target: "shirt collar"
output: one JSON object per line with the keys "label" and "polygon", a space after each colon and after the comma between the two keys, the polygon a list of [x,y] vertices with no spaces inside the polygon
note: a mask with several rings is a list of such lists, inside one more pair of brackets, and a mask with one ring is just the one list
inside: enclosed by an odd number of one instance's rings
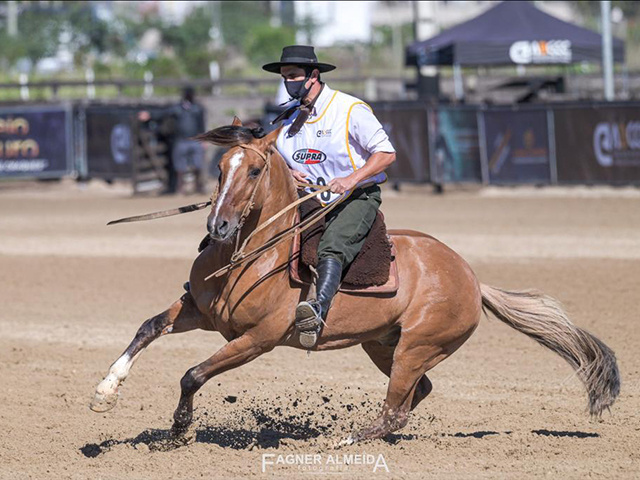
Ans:
{"label": "shirt collar", "polygon": [[318,115],[324,111],[330,100],[332,96],[334,91],[325,84],[316,101],[314,105],[313,111],[311,112],[310,117],[314,117]]}

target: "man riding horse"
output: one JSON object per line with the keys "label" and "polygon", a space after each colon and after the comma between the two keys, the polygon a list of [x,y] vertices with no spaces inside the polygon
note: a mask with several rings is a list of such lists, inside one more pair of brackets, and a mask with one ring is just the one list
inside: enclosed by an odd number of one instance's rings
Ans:
{"label": "man riding horse", "polygon": [[[318,76],[334,67],[317,62],[312,47],[287,47],[280,62],[265,66],[266,70],[282,72],[290,92],[301,99],[297,109],[288,113],[283,127],[264,136],[260,130],[243,127],[239,120],[200,135],[200,139],[229,148],[220,161],[219,195],[215,194],[211,201],[176,209],[177,214],[212,206],[206,222],[211,241],[194,260],[189,277],[190,289],[167,309],[144,322],[129,345],[96,388],[91,407],[95,412],[105,412],[117,405],[119,390],[135,362],[151,343],[162,336],[200,329],[219,332],[227,341],[213,356],[187,370],[180,382],[181,394],[175,411],[171,437],[180,445],[193,437],[194,396],[211,378],[243,365],[280,346],[324,351],[360,345],[379,370],[390,378],[380,415],[369,425],[354,432],[343,443],[381,438],[406,426],[410,414],[433,390],[427,373],[463,345],[478,326],[484,308],[501,321],[560,355],[572,366],[588,392],[590,413],[598,416],[612,405],[620,391],[620,376],[614,352],[595,336],[573,324],[557,301],[537,291],[507,291],[480,283],[470,266],[450,248],[429,235],[411,230],[388,230],[396,251],[395,259],[401,281],[394,295],[377,296],[336,294],[331,321],[327,322],[317,344],[310,348],[294,333],[290,313],[296,307],[296,321],[320,324],[337,290],[343,268],[353,259],[373,221],[380,202],[378,183],[394,157],[386,136],[365,104],[347,95],[327,89]],[[300,303],[301,287],[291,282],[289,272],[293,239],[282,234],[301,228],[292,209],[299,201],[292,176],[316,183],[330,183],[332,192],[322,187],[320,193],[331,193],[321,200],[333,207],[320,247],[320,262],[317,299]],[[250,240],[252,252],[234,260]],[[149,214],[139,219],[159,218],[158,214]],[[344,191],[351,195],[339,204],[335,198],[345,198]],[[318,327],[309,331],[317,336]]]}
{"label": "man riding horse", "polygon": [[316,299],[300,302],[296,308],[295,319],[301,340],[310,347],[316,343],[321,324],[327,317],[332,300],[338,290],[343,273],[358,254],[375,219],[381,202],[381,191],[378,185],[387,179],[384,171],[395,159],[395,151],[380,123],[366,103],[354,97],[328,87],[321,79],[320,74],[334,70],[336,66],[319,62],[312,46],[295,45],[283,48],[280,61],[263,65],[263,70],[282,75],[288,95],[299,101],[280,115],[274,122],[283,120],[283,127],[275,145],[287,163],[295,180],[316,185],[329,185],[331,190],[318,196],[324,205],[336,201],[343,192],[347,194],[341,204],[327,215],[325,229],[318,248]]}

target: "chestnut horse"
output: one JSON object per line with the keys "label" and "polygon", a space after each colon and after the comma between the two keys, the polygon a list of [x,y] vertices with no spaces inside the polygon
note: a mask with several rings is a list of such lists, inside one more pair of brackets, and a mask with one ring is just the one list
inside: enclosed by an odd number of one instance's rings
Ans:
{"label": "chestnut horse", "polygon": [[[387,394],[380,415],[370,426],[352,434],[347,442],[382,437],[406,425],[409,413],[432,391],[432,384],[425,374],[459,348],[474,333],[485,307],[502,321],[560,355],[573,367],[588,391],[590,414],[598,415],[613,403],[619,392],[619,375],[615,355],[605,344],[586,331],[573,325],[556,300],[535,291],[510,292],[481,284],[468,264],[455,252],[431,236],[411,230],[389,230],[396,248],[400,285],[395,295],[363,295],[338,292],[314,351],[346,348],[360,344],[373,362],[389,379]],[[209,131],[199,138],[229,148],[220,163],[219,193],[211,207],[207,225],[212,240],[194,261],[190,275],[190,290],[163,312],[143,323],[130,345],[112,365],[107,375],[97,387],[91,409],[101,413],[116,406],[119,387],[126,378],[132,365],[150,343],[161,336],[199,329],[219,331],[228,342],[208,359],[187,371],[180,382],[181,396],[174,416],[173,433],[183,434],[192,421],[194,394],[215,375],[241,366],[280,345],[303,349],[294,326],[294,310],[307,291],[289,282],[290,240],[282,243],[257,258],[219,277],[210,275],[230,262],[237,234],[241,241],[258,226],[298,198],[290,171],[274,146],[279,130],[262,137],[236,120],[233,125]],[[250,248],[257,247],[295,223],[295,212],[289,211],[249,241]],[[245,221],[242,214],[252,199],[253,205]]]}

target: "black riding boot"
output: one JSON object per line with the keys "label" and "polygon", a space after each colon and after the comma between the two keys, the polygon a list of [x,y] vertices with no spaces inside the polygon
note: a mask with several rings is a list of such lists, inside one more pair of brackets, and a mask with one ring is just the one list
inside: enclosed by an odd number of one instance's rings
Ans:
{"label": "black riding boot", "polygon": [[332,300],[338,290],[342,275],[342,263],[333,258],[324,258],[319,260],[317,267],[317,272],[316,299],[307,301],[300,302],[296,309],[296,325],[300,333],[300,340],[303,346],[308,347],[314,346],[323,321],[326,320]]}

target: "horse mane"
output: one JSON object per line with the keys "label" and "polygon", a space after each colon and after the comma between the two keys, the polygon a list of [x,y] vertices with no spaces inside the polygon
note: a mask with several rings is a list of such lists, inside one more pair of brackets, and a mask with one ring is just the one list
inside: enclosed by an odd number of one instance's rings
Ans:
{"label": "horse mane", "polygon": [[243,144],[247,144],[256,139],[263,138],[266,134],[262,127],[258,127],[252,128],[243,126],[227,125],[206,132],[193,137],[194,140],[208,142],[218,146],[231,147]]}
{"label": "horse mane", "polygon": [[[256,139],[263,138],[266,134],[261,126],[252,127],[233,125],[227,125],[206,132],[193,137],[194,140],[208,142],[219,146],[228,147],[232,147],[249,143]],[[297,190],[292,178],[289,174],[286,163],[277,150],[274,149],[275,153],[279,156],[285,169],[286,186],[287,192],[292,198],[297,198]]]}

